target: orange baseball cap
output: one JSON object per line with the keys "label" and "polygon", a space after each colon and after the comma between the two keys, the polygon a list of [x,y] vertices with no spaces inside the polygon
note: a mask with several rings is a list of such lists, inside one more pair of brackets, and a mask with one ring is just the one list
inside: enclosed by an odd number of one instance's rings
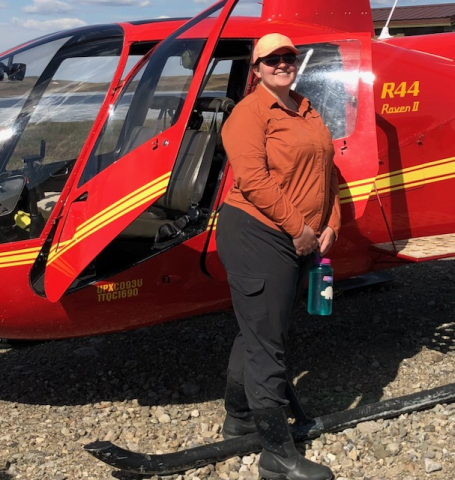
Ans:
{"label": "orange baseball cap", "polygon": [[254,65],[258,59],[266,56],[281,48],[286,48],[290,50],[297,55],[300,54],[299,50],[294,46],[290,38],[284,35],[277,33],[273,33],[262,36],[258,41],[254,49],[252,60]]}

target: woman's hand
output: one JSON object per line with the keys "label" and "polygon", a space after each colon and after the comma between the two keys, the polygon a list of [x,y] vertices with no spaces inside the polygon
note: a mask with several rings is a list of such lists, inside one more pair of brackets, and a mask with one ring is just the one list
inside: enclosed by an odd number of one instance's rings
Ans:
{"label": "woman's hand", "polygon": [[319,246],[318,238],[316,236],[313,229],[306,224],[300,236],[293,239],[293,243],[296,250],[297,255],[302,256],[308,255],[317,250]]}
{"label": "woman's hand", "polygon": [[328,253],[332,246],[335,240],[335,234],[332,228],[328,226],[324,226],[322,230],[322,232],[319,238],[319,252],[322,257],[323,257]]}

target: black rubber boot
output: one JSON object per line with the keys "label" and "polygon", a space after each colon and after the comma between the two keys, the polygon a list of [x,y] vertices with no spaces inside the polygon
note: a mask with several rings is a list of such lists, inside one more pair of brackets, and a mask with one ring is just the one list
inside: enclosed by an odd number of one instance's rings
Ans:
{"label": "black rubber boot", "polygon": [[259,471],[260,477],[269,480],[329,480],[333,479],[333,473],[328,467],[320,465],[306,459],[297,451],[290,430],[284,407],[274,409],[258,410],[253,411],[254,418],[260,437],[263,449],[259,461]]}
{"label": "black rubber boot", "polygon": [[225,408],[227,413],[223,427],[222,433],[224,438],[227,439],[233,438],[256,432],[256,427],[251,410],[250,410],[244,388],[244,386],[237,383],[232,378],[228,377],[226,386],[225,399]]}

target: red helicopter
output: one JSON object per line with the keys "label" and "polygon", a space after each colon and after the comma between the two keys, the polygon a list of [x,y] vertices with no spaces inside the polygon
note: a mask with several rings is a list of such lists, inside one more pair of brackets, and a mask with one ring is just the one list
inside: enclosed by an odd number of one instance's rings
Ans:
{"label": "red helicopter", "polygon": [[54,339],[121,331],[230,307],[230,297],[223,269],[216,254],[215,235],[217,211],[233,181],[220,139],[220,128],[234,106],[253,86],[250,56],[256,40],[270,31],[288,34],[301,51],[301,63],[295,89],[309,98],[332,132],[339,175],[343,222],[342,235],[331,253],[337,280],[400,265],[455,255],[455,202],[449,200],[455,185],[454,111],[452,97],[455,33],[375,40],[369,0],[334,1],[264,0],[261,18],[229,16],[237,1],[222,0],[192,19],[166,19],[84,27],[45,36],[0,54],[0,271],[2,290],[0,309],[0,339]]}
{"label": "red helicopter", "polygon": [[[308,97],[323,117],[334,138],[344,227],[331,255],[337,280],[410,263],[455,256],[455,205],[449,192],[455,189],[455,168],[454,55],[455,33],[375,40],[369,0],[286,0],[263,0],[262,15],[256,18],[230,16],[238,0],[220,0],[193,19],[167,19],[89,26],[43,37],[0,54],[0,270],[2,289],[0,308],[0,338],[37,340],[75,337],[138,328],[193,315],[229,308],[230,297],[224,271],[216,253],[215,234],[218,209],[233,181],[220,139],[220,129],[236,103],[254,87],[250,55],[257,39],[270,31],[289,35],[302,54],[295,90]],[[87,451],[113,466],[141,473],[171,473],[261,448],[256,433],[174,454],[146,455],[126,451],[104,441],[85,446]],[[310,420],[296,404],[293,411],[302,421],[293,428],[296,439],[314,438],[324,431],[338,430],[369,419],[384,418],[455,399],[455,385],[440,388]]]}

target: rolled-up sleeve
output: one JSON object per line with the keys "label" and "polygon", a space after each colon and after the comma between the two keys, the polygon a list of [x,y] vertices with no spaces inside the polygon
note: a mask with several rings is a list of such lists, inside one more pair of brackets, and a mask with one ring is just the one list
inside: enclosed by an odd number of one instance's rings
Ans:
{"label": "rolled-up sleeve", "polygon": [[292,204],[272,177],[267,166],[266,137],[267,121],[253,105],[238,105],[233,111],[223,128],[222,133],[223,144],[232,170],[235,184],[246,200],[252,204],[264,215],[292,237],[296,238],[301,234],[305,221],[304,217]]}

